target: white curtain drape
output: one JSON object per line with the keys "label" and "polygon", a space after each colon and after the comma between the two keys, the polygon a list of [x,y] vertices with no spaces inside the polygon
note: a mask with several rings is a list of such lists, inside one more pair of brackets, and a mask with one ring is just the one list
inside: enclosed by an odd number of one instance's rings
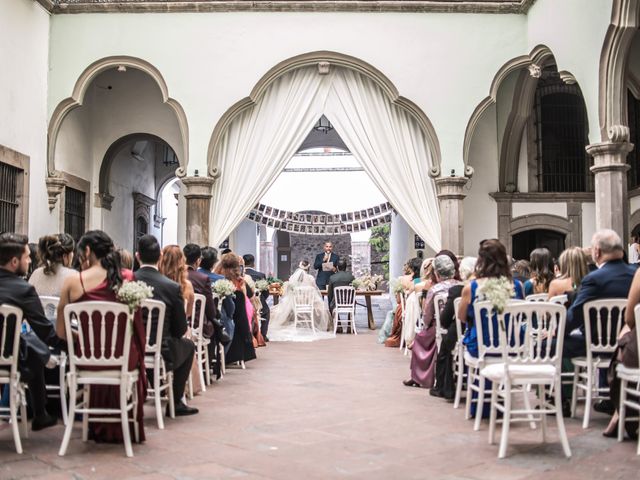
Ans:
{"label": "white curtain drape", "polygon": [[336,67],[327,75],[319,75],[315,67],[300,68],[281,77],[270,86],[252,109],[244,112],[231,123],[217,154],[217,163],[222,175],[214,186],[212,202],[211,237],[213,245],[218,245],[227,237],[265,193],[302,143],[322,113],[328,117],[351,152],[359,161],[372,180],[412,228],[433,250],[440,250],[440,218],[434,182],[429,176],[430,156],[425,137],[417,122],[405,111],[393,104],[374,81],[352,70]]}

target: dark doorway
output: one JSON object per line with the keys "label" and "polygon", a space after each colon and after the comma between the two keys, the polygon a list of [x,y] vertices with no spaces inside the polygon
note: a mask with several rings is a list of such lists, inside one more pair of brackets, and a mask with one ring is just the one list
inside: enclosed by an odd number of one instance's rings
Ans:
{"label": "dark doorway", "polygon": [[279,230],[276,232],[277,248],[277,256],[276,261],[278,278],[284,280],[288,280],[291,274],[291,255],[290,236],[288,232]]}
{"label": "dark doorway", "polygon": [[565,239],[566,235],[552,230],[540,229],[532,229],[516,234],[512,236],[512,257],[517,260],[523,259],[528,260],[531,252],[536,248],[547,247],[556,259],[565,248]]}

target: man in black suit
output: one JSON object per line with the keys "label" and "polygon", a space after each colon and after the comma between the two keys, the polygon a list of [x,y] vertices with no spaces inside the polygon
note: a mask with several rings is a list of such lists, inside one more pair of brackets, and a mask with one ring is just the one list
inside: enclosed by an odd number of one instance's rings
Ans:
{"label": "man in black suit", "polygon": [[[260,329],[265,341],[269,341],[267,337],[270,315],[270,309],[267,300],[269,296],[269,291],[265,290],[260,292],[260,298],[262,307],[260,315],[263,320]],[[266,280],[266,276],[264,273],[260,272],[255,269],[255,257],[251,254],[245,254],[243,258],[245,265],[245,273],[250,276],[253,280],[255,282],[259,280]]]}
{"label": "man in black suit", "polygon": [[[166,308],[162,336],[161,352],[167,368],[173,371],[173,392],[175,404],[175,414],[179,416],[190,415],[198,413],[197,409],[186,405],[182,400],[186,383],[190,372],[195,350],[194,342],[184,337],[187,327],[184,300],[181,294],[179,284],[171,280],[159,272],[157,266],[161,256],[160,246],[156,238],[151,235],[144,235],[139,240],[136,255],[141,267],[135,273],[136,280],[142,281],[153,288],[153,299],[164,302]],[[157,318],[152,318],[153,323],[157,322]]]}
{"label": "man in black suit", "polygon": [[201,248],[195,244],[186,244],[183,250],[188,268],[188,280],[193,284],[194,293],[204,295],[206,300],[205,305],[205,309],[203,333],[206,338],[211,338],[214,333],[214,324],[217,318],[216,308],[212,297],[211,282],[209,276],[203,273],[197,271],[200,265],[201,259]]}
{"label": "man in black suit", "polygon": [[[336,266],[339,260],[339,256],[333,252],[333,246],[332,242],[328,241],[323,245],[324,252],[317,255],[314,262],[314,268],[318,271],[316,279],[316,284],[321,291],[325,289],[332,274],[337,271]],[[324,267],[328,263],[332,263],[330,270],[325,270]]]}
{"label": "man in black suit", "polygon": [[329,278],[327,296],[331,313],[335,305],[334,290],[337,287],[350,286],[355,279],[351,272],[346,272],[347,264],[345,259],[340,259],[337,263],[337,273],[335,273]]}
{"label": "man in black suit", "polygon": [[[26,282],[22,277],[28,272],[31,261],[27,236],[11,233],[0,234],[0,304],[9,304],[22,309],[24,317],[37,337],[34,342],[44,342],[41,348],[37,348],[21,337],[20,341],[21,349],[26,346],[27,353],[26,358],[19,356],[19,368],[22,375],[22,380],[27,382],[34,414],[32,425],[32,430],[37,431],[55,425],[57,421],[56,417],[49,415],[46,409],[46,402],[47,398],[44,375],[45,362],[44,357],[50,357],[45,345],[57,345],[59,340],[55,333],[55,326],[46,317],[40,300],[33,286]],[[7,336],[12,338],[14,333],[13,328],[7,330]]]}

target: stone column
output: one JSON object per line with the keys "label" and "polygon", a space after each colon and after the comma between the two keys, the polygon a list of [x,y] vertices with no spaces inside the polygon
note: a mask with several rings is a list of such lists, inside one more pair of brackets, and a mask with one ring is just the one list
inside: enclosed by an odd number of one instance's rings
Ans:
{"label": "stone column", "polygon": [[630,168],[626,161],[627,154],[633,149],[633,144],[626,141],[620,142],[606,142],[592,144],[586,147],[586,151],[594,158],[594,164],[590,169],[594,174],[596,221],[596,229],[608,228],[618,232],[624,243],[628,236],[628,223],[629,205],[627,193],[627,172]]}
{"label": "stone column", "polygon": [[466,195],[463,189],[468,180],[466,177],[452,177],[438,177],[435,180],[437,186],[441,220],[441,238],[442,248],[450,250],[455,254],[462,255],[464,250],[463,227],[463,201]]}
{"label": "stone column", "polygon": [[210,177],[194,177],[185,177],[180,180],[186,188],[186,192],[184,196],[186,200],[186,239],[187,243],[195,243],[201,246],[209,245],[209,230],[210,204],[212,196],[212,187],[215,179]]}

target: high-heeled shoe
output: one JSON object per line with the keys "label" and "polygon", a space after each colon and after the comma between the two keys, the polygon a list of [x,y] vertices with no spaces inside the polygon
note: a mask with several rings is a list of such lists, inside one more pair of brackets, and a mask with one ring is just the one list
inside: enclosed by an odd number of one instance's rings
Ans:
{"label": "high-heeled shoe", "polygon": [[419,387],[420,385],[412,379],[407,380],[403,381],[403,383],[405,386],[414,387]]}

